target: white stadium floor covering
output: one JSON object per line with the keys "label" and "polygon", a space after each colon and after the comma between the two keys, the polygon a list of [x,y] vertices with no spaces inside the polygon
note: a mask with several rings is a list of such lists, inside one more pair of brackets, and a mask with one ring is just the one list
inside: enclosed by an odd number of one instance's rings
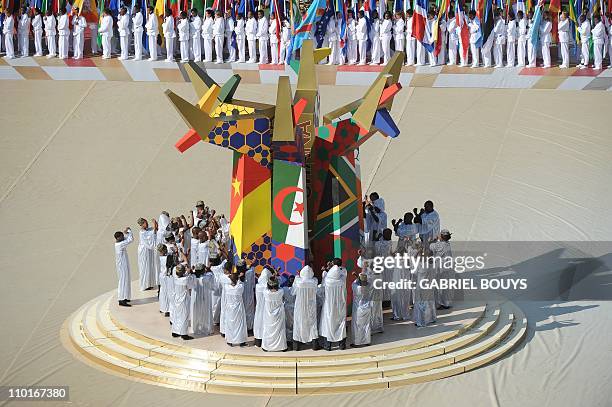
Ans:
{"label": "white stadium floor covering", "polygon": [[[602,299],[612,286],[611,234],[612,226],[612,120],[609,115],[612,98],[609,92],[539,90],[404,88],[395,99],[392,114],[403,133],[390,142],[377,135],[360,150],[363,189],[379,192],[386,200],[389,218],[396,218],[429,198],[434,201],[442,219],[442,226],[452,230],[455,241],[598,241],[589,253],[599,259],[597,271],[580,282],[579,295],[541,301],[518,301],[529,322],[526,341],[509,356],[475,371],[437,381],[398,388],[338,395],[270,397],[196,393],[149,385],[102,372],[79,361],[61,345],[59,332],[66,318],[84,303],[116,287],[112,232],[128,225],[135,228],[138,217],[156,217],[162,209],[174,214],[187,210],[200,198],[221,212],[228,211],[231,154],[201,143],[181,156],[172,146],[187,129],[162,92],[169,87],[184,98],[195,99],[190,83],[7,81],[0,83],[0,232],[1,312],[0,385],[68,385],[73,405],[152,406],[233,406],[390,405],[413,406],[609,406],[612,399],[611,303]],[[360,97],[366,88],[320,86],[322,113]],[[237,97],[274,103],[274,85],[240,85]],[[136,243],[129,248],[133,279],[137,278]]]}

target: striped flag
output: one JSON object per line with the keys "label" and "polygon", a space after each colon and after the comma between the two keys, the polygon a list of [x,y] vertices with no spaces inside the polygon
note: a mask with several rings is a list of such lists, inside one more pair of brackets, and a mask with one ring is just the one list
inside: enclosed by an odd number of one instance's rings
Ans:
{"label": "striped flag", "polygon": [[467,61],[467,56],[469,48],[469,39],[470,35],[466,17],[464,9],[464,0],[455,0],[455,13],[456,23],[458,27],[460,27],[461,46],[462,48],[461,50],[464,60]]}
{"label": "striped flag", "polygon": [[293,51],[300,49],[304,40],[310,38],[311,34],[315,27],[315,25],[321,18],[325,12],[326,6],[326,0],[314,0],[309,7],[304,18],[295,29],[295,33],[290,44],[290,46],[287,52],[287,63],[289,63],[291,59]]}
{"label": "striped flag", "polygon": [[428,52],[433,52],[433,44],[431,41],[431,35],[427,22],[427,6],[428,8],[427,0],[416,0],[414,12],[412,22],[412,32],[417,41],[421,42]]}

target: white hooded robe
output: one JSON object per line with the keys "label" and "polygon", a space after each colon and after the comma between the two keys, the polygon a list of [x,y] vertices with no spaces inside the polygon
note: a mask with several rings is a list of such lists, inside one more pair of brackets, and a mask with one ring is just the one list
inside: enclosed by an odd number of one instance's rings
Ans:
{"label": "white hooded robe", "polygon": [[287,349],[285,311],[283,299],[284,291],[280,290],[274,291],[270,290],[266,290],[263,296],[265,305],[264,307],[262,341],[262,349],[269,351],[283,351]]}
{"label": "white hooded robe", "polygon": [[173,314],[172,323],[172,333],[182,335],[187,335],[188,331],[190,316],[190,310],[191,302],[189,290],[189,277],[178,277],[175,273],[174,277]]}
{"label": "white hooded robe", "polygon": [[115,242],[116,269],[118,277],[118,283],[117,296],[118,300],[131,300],[131,284],[129,260],[126,248],[133,240],[133,235],[130,229],[128,230],[124,240],[120,242]]}
{"label": "white hooded robe", "polygon": [[205,273],[198,277],[194,277],[191,287],[192,291],[191,296],[191,325],[194,334],[206,336],[211,335],[214,329],[212,306],[212,297],[215,286],[215,281],[213,273]]}
{"label": "white hooded robe", "polygon": [[371,343],[371,308],[370,304],[371,300],[371,285],[360,286],[357,281],[354,281],[352,285],[353,298],[352,307],[352,316],[351,327],[353,342],[356,345],[365,345]]}
{"label": "white hooded robe", "polygon": [[156,242],[156,234],[152,227],[145,230],[140,230],[139,236],[140,238],[138,248],[138,264],[140,276],[140,290],[143,291],[149,288],[158,286],[158,270],[155,250]]}
{"label": "white hooded robe", "polygon": [[267,285],[268,279],[270,275],[270,270],[264,268],[261,273],[258,280],[255,290],[256,294],[256,304],[253,329],[255,339],[262,339],[263,335],[264,304],[264,293],[267,289]]}
{"label": "white hooded robe", "polygon": [[241,282],[235,285],[228,284],[225,288],[225,305],[224,316],[226,323],[225,339],[227,343],[235,345],[245,343],[247,340],[247,332],[246,317],[243,300],[243,294],[244,286]]}
{"label": "white hooded robe", "polygon": [[329,342],[338,342],[342,340],[346,337],[346,279],[347,271],[344,267],[333,266],[327,273],[322,284],[325,289],[325,297],[322,310],[319,329],[321,336],[325,337]]}
{"label": "white hooded robe", "polygon": [[303,343],[307,343],[318,338],[317,315],[317,280],[314,276],[312,268],[307,265],[300,272],[299,276],[296,277],[291,289],[295,298],[293,321],[293,340]]}

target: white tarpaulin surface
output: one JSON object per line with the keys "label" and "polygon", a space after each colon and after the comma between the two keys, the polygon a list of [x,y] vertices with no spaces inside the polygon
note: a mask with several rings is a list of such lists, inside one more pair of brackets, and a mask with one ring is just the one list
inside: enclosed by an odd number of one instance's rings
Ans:
{"label": "white tarpaulin surface", "polygon": [[[580,406],[610,406],[612,398],[612,305],[606,301],[538,302],[520,303],[530,322],[527,340],[515,353],[490,366],[445,380],[382,391],[316,397],[265,398],[192,393],[144,384],[101,372],[73,358],[60,344],[59,331],[64,320],[83,303],[116,286],[112,233],[130,224],[135,229],[138,217],[156,217],[161,210],[186,212],[199,198],[223,212],[228,208],[231,153],[201,143],[181,156],[172,145],[187,129],[162,93],[169,86],[183,97],[195,98],[189,84],[90,82],[4,81],[0,90],[0,232],[1,308],[0,385],[68,385],[72,404],[97,406],[284,405],[334,405],[493,406],[497,405]],[[405,88],[396,99],[392,113],[403,133],[391,143],[377,135],[360,150],[363,184],[384,196],[390,218],[397,218],[429,198],[435,202],[444,226],[452,230],[456,240],[608,240],[612,225],[612,140],[610,112],[612,97],[608,92]],[[364,88],[321,86],[322,113],[363,95]],[[272,102],[276,93],[273,86],[242,85],[237,96]],[[610,267],[598,273],[600,289],[612,290]],[[136,243],[129,250],[134,280],[137,276]]]}

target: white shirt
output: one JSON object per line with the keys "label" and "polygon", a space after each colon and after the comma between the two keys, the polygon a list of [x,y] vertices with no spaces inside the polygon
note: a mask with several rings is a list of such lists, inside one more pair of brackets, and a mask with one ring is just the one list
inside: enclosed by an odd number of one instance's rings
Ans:
{"label": "white shirt", "polygon": [[596,24],[592,31],[593,41],[596,44],[602,44],[605,42],[606,32],[605,27],[602,21],[600,21],[600,22]]}
{"label": "white shirt", "polygon": [[39,15],[35,15],[32,21],[32,30],[35,32],[41,32],[43,28],[42,25],[42,18],[40,14]]}
{"label": "white shirt", "polygon": [[52,14],[51,16],[47,16],[43,17],[44,24],[45,28],[45,34],[48,38],[49,37],[56,35],[56,25],[57,23],[55,18]]}
{"label": "white shirt", "polygon": [[72,23],[73,25],[73,35],[76,36],[83,34],[87,24],[85,17],[81,16],[75,16]]}
{"label": "white shirt", "polygon": [[129,25],[130,19],[127,13],[118,17],[117,26],[119,34],[121,37],[130,35]]}
{"label": "white shirt", "polygon": [[146,23],[145,26],[147,33],[148,36],[156,36],[158,32],[158,22],[157,17],[154,13],[150,13]]}
{"label": "white shirt", "polygon": [[7,35],[8,34],[10,35],[14,33],[14,19],[12,15],[11,16],[5,17],[3,24],[3,34]]}
{"label": "white shirt", "polygon": [[30,25],[30,18],[25,14],[23,15],[21,15],[21,16],[18,23],[18,34],[21,35],[26,35],[29,33]]}
{"label": "white shirt", "polygon": [[541,23],[540,28],[539,35],[540,33],[540,39],[542,43],[551,43],[551,37],[552,23],[549,21],[542,21],[542,25]]}
{"label": "white shirt", "polygon": [[165,17],[164,21],[162,24],[162,30],[164,37],[169,38],[176,38],[176,35],[174,27],[174,17],[170,16],[169,17]]}
{"label": "white shirt", "polygon": [[190,34],[193,39],[197,39],[200,37],[201,33],[202,23],[202,19],[198,16],[192,16],[189,24],[190,28]]}
{"label": "white shirt", "polygon": [[356,36],[357,40],[361,40],[362,41],[367,40],[368,33],[367,32],[367,28],[366,19],[361,17],[358,21],[356,29]]}
{"label": "white shirt", "polygon": [[215,17],[212,28],[214,37],[223,37],[225,34],[225,22],[223,17]]}
{"label": "white shirt", "polygon": [[270,19],[270,25],[268,31],[268,32],[270,39],[270,43],[272,44],[276,44],[279,42],[277,36],[277,32],[276,19],[272,19],[271,21]]}
{"label": "white shirt", "polygon": [[202,36],[204,39],[211,40],[214,38],[213,31],[213,27],[214,21],[212,17],[206,17],[203,22],[202,25]]}
{"label": "white shirt", "polygon": [[267,19],[264,17],[260,18],[262,19],[257,20],[257,28],[256,37],[257,39],[268,40],[269,37],[268,32],[269,25]]}
{"label": "white shirt", "polygon": [[393,33],[394,39],[400,39],[404,38],[405,35],[404,30],[405,24],[403,19],[398,19],[394,21],[393,29]]}
{"label": "white shirt", "polygon": [[[57,26],[59,34],[60,35],[66,36],[70,34],[69,27],[69,23],[68,16],[65,14],[59,17],[58,25]],[[112,32],[112,19],[110,16],[106,16],[111,19],[110,20],[110,24],[111,30]]]}
{"label": "white shirt", "polygon": [[353,20],[352,18],[348,20],[347,25],[347,39],[351,41],[356,41],[357,39],[357,25],[354,19]]}
{"label": "white shirt", "polygon": [[242,19],[237,19],[235,24],[234,31],[236,34],[236,39],[241,39],[245,38],[245,33],[246,35],[245,28],[245,21],[242,17]]}
{"label": "white shirt", "polygon": [[470,21],[469,21],[468,25],[470,32],[470,41],[469,39],[470,44],[476,44],[480,36],[479,33],[479,25],[476,21],[475,19]]}
{"label": "white shirt", "polygon": [[569,19],[566,18],[565,20],[560,20],[558,24],[558,36],[559,42],[564,43],[570,42],[569,41]]}
{"label": "white shirt", "polygon": [[580,25],[579,30],[579,32],[581,39],[582,42],[588,41],[591,35],[591,28],[590,23],[588,19],[587,19]]}
{"label": "white shirt", "polygon": [[143,31],[143,16],[141,12],[138,12],[133,15],[132,19],[133,31],[135,34],[138,33],[142,33]]}
{"label": "white shirt", "polygon": [[187,18],[181,18],[177,26],[178,31],[179,41],[189,41],[190,37],[190,30],[189,19]]}
{"label": "white shirt", "polygon": [[258,24],[257,26],[257,21],[254,17],[247,19],[245,33],[246,31],[246,38],[249,40],[255,40],[256,38],[257,30]]}
{"label": "white shirt", "polygon": [[[102,18],[102,21],[98,31],[101,35],[110,38],[114,37],[113,36],[113,32],[112,28],[113,24],[113,20],[111,16],[107,15]],[[61,19],[60,17],[60,21],[61,23]]]}
{"label": "white shirt", "polygon": [[392,37],[393,25],[392,20],[388,19],[384,19],[386,20],[383,20],[380,26],[380,38],[383,39],[388,40]]}
{"label": "white shirt", "polygon": [[517,29],[517,25],[515,20],[510,20],[508,23],[506,32],[507,36],[507,41],[510,42],[515,42],[517,38],[517,33],[518,33]]}

